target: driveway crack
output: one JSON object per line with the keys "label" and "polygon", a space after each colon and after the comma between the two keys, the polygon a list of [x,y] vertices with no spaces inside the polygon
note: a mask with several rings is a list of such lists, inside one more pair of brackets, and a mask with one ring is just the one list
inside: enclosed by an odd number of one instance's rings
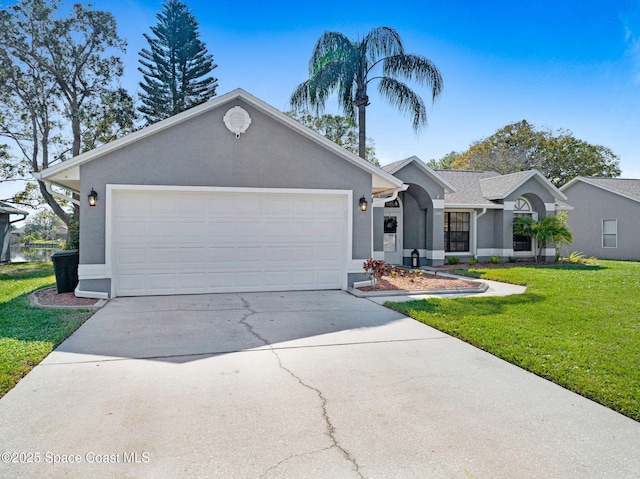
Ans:
{"label": "driveway crack", "polygon": [[[356,473],[359,477],[364,478],[360,471],[360,467],[356,459],[337,441],[335,427],[332,422],[327,409],[328,402],[321,390],[306,383],[290,369],[285,366],[277,351],[266,339],[256,332],[252,325],[246,320],[257,312],[252,309],[250,303],[240,295],[238,295],[248,313],[240,321],[249,331],[253,335],[265,344],[276,358],[280,369],[286,372],[292,377],[302,386],[314,392],[320,400],[323,419],[325,423],[326,433],[332,444],[327,448],[312,452],[318,452],[330,449],[335,448],[352,464]],[[290,459],[312,453],[311,452],[289,456],[267,470],[261,477],[264,477],[267,473]]]}

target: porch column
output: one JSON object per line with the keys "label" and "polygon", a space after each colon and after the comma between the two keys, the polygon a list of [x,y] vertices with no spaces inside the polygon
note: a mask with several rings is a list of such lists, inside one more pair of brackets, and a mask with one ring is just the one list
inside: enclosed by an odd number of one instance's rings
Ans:
{"label": "porch column", "polygon": [[426,246],[426,252],[427,264],[436,266],[444,264],[445,255],[444,246],[444,199],[431,199],[433,207],[427,211]]}

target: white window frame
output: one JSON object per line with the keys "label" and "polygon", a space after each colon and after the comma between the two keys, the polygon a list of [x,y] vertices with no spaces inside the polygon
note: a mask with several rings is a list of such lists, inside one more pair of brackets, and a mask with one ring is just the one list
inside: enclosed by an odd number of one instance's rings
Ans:
{"label": "white window frame", "polygon": [[[618,247],[617,236],[618,235],[617,230],[617,226],[618,218],[609,218],[607,219],[602,219],[601,223],[602,229],[602,248],[612,249],[616,249]],[[615,228],[615,233],[605,232],[605,222],[614,222]],[[605,246],[605,235],[609,236],[613,236],[615,240],[615,246]]]}
{"label": "white window frame", "polygon": [[[460,251],[450,252],[444,251],[445,259],[451,256],[460,257],[472,257],[476,248],[476,244],[477,240],[475,234],[476,236],[476,217],[477,213],[476,210],[470,209],[445,209],[444,213],[470,213],[469,230],[469,251]],[[442,234],[444,235],[444,229]]]}
{"label": "white window frame", "polygon": [[[538,219],[538,214],[533,208],[531,202],[527,199],[523,197],[519,197],[514,203],[513,218],[515,219],[516,215],[522,215],[520,216],[528,215],[532,217],[536,222]],[[531,238],[531,249],[527,251],[513,251],[512,255],[515,257],[528,257],[536,254],[537,248],[537,244],[534,238]]]}

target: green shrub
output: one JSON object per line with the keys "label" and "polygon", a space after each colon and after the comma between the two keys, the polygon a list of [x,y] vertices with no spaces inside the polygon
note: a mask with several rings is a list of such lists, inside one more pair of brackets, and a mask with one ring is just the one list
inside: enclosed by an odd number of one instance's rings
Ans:
{"label": "green shrub", "polygon": [[489,261],[492,264],[500,264],[502,261],[501,257],[497,256],[490,256]]}
{"label": "green shrub", "polygon": [[569,262],[573,264],[596,264],[597,260],[594,256],[589,258],[585,257],[583,253],[574,251],[565,259]]}
{"label": "green shrub", "polygon": [[447,258],[447,261],[449,265],[454,265],[459,263],[460,262],[460,258],[453,256],[451,256]]}
{"label": "green shrub", "polygon": [[478,259],[476,257],[472,257],[469,261],[469,265],[473,266],[477,264],[478,263]]}
{"label": "green shrub", "polygon": [[508,256],[508,261],[511,263],[516,263],[517,261],[518,260],[514,257],[510,256],[509,258]]}

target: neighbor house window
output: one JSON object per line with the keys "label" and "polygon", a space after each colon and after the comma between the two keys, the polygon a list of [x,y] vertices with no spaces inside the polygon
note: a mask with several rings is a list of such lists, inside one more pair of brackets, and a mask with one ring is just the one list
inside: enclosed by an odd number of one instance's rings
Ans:
{"label": "neighbor house window", "polygon": [[604,219],[602,222],[602,244],[603,248],[617,248],[617,219]]}
{"label": "neighbor house window", "polygon": [[444,225],[444,234],[445,252],[468,252],[470,249],[470,212],[445,212]]}

